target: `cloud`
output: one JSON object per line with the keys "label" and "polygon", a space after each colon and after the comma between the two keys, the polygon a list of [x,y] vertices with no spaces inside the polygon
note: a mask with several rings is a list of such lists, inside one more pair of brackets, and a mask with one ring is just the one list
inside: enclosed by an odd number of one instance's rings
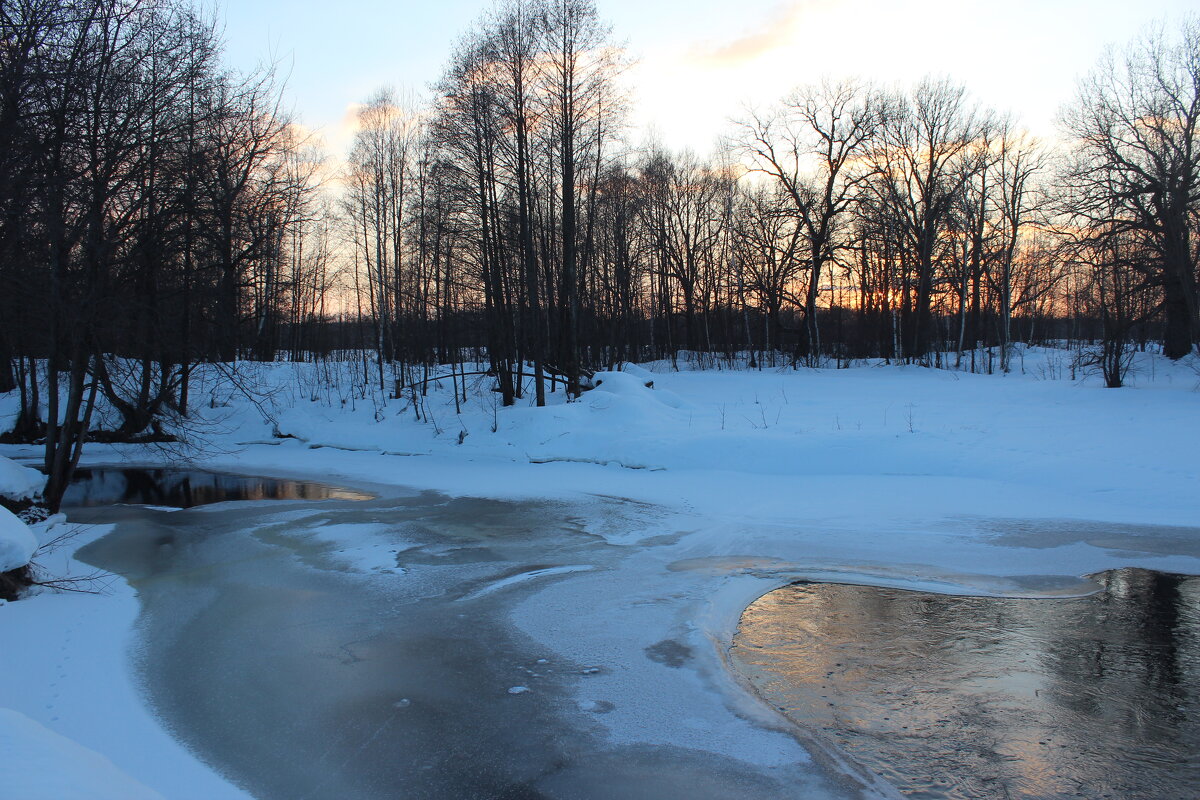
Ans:
{"label": "cloud", "polygon": [[325,134],[327,142],[331,149],[336,151],[340,157],[348,153],[360,126],[359,114],[363,106],[360,102],[347,103],[342,116],[336,125],[326,130]]}
{"label": "cloud", "polygon": [[791,43],[800,27],[801,20],[811,12],[831,6],[831,0],[804,0],[800,2],[785,3],[776,7],[752,29],[732,40],[719,43],[707,42],[693,46],[689,55],[692,60],[714,67],[733,67],[748,63],[771,51]]}

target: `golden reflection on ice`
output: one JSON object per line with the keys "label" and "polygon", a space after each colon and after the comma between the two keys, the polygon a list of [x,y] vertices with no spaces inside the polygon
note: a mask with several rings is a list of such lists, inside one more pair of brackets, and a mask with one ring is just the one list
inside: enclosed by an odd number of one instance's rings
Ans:
{"label": "golden reflection on ice", "polygon": [[1192,796],[1200,781],[1200,579],[1129,569],[1096,576],[1105,590],[1087,598],[1030,600],[947,596],[872,587],[802,583],[769,593],[746,609],[732,652],[733,660],[769,701],[801,726],[822,731],[851,755],[915,798],[1069,797],[1159,798]]}
{"label": "golden reflection on ice", "polygon": [[363,492],[308,481],[214,473],[199,470],[123,467],[99,467],[79,470],[64,500],[64,506],[93,506],[117,504],[144,504],[165,506],[192,507],[227,501],[296,500],[369,500],[373,496]]}

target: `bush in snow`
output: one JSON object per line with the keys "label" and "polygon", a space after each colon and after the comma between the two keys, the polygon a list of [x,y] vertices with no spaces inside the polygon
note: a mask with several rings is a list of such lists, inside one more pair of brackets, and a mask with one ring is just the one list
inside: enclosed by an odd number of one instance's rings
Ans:
{"label": "bush in snow", "polygon": [[19,591],[32,583],[28,565],[37,547],[37,541],[29,527],[10,511],[0,506],[0,600],[15,600]]}
{"label": "bush in snow", "polygon": [[38,505],[45,479],[39,472],[22,466],[4,457],[0,457],[0,600],[15,600],[18,592],[32,583],[28,565],[38,544],[31,530],[15,512],[35,521],[44,517]]}

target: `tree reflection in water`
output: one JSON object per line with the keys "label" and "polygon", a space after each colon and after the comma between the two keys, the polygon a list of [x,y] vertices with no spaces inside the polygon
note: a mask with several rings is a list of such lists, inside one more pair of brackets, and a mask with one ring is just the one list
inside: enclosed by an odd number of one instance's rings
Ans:
{"label": "tree reflection in water", "polygon": [[371,499],[368,494],[312,482],[214,473],[196,470],[131,468],[93,468],[78,470],[63,502],[64,507],[96,506],[118,504],[139,504],[187,508],[195,506],[234,500],[358,500]]}
{"label": "tree reflection in water", "polygon": [[767,700],[800,725],[823,732],[849,753],[914,798],[1080,797],[1157,798],[1194,796],[1200,781],[1200,578],[1124,568],[1094,576],[1103,589],[1087,598],[1021,599],[950,596],[865,586],[800,583],[766,594],[746,610],[730,654]]}

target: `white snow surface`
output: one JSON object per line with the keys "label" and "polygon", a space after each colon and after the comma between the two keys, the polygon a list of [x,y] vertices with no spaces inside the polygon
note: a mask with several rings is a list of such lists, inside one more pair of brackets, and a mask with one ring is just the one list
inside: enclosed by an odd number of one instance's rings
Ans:
{"label": "white snow surface", "polygon": [[0,780],[3,784],[6,796],[26,800],[162,800],[162,795],[149,789],[120,771],[107,758],[56,733],[24,715],[8,709],[0,709]]}
{"label": "white snow surface", "polygon": [[[19,519],[5,508],[0,507],[0,572],[16,569],[28,564],[39,544],[30,529]],[[26,467],[0,455],[0,496],[13,500],[27,500],[39,497],[46,478],[37,470]]]}
{"label": "white snow surface", "polygon": [[13,500],[25,500],[40,497],[45,481],[45,476],[37,470],[23,466],[5,457],[0,456],[0,496],[6,497]]}
{"label": "white snow surface", "polygon": [[0,572],[16,569],[28,564],[37,548],[38,544],[36,537],[25,523],[5,508],[0,507]]}
{"label": "white snow surface", "polygon": [[[512,611],[513,623],[546,648],[546,658],[596,665],[580,676],[577,702],[615,742],[693,747],[767,766],[807,763],[809,755],[723,663],[743,607],[765,592],[798,578],[861,580],[883,585],[986,594],[1021,593],[1023,576],[1079,576],[1124,565],[1200,574],[1200,544],[1191,539],[1200,521],[1196,444],[1200,441],[1200,397],[1196,365],[1139,353],[1128,389],[1106,390],[1096,377],[1073,373],[1069,351],[1024,349],[1007,376],[873,364],[847,369],[682,370],[658,363],[596,376],[597,387],[572,404],[555,392],[548,408],[533,408],[527,398],[507,410],[484,382],[456,415],[450,380],[435,382],[419,404],[360,392],[326,365],[244,365],[244,375],[264,392],[253,403],[203,373],[192,396],[205,399],[195,462],[206,468],[364,486],[386,484],[498,499],[550,498],[579,504],[584,530],[628,554],[613,565],[572,564],[524,575],[486,592],[527,591]],[[48,594],[0,608],[7,641],[30,645],[0,649],[0,707],[8,707],[110,759],[117,767],[168,798],[246,796],[184,751],[139,703],[125,648],[137,608],[133,592],[117,579],[106,597]],[[309,526],[299,520],[296,535],[314,537],[360,572],[384,572],[397,549],[372,525]],[[89,444],[87,463],[162,462],[161,451]],[[0,775],[27,769],[0,749]],[[13,399],[0,396],[0,429],[16,411]],[[675,652],[690,655],[685,669],[668,662]],[[9,447],[11,457],[33,457],[32,449]]]}
{"label": "white snow surface", "polygon": [[[250,797],[215,773],[170,736],[141,699],[134,674],[130,644],[139,604],[135,593],[124,581],[110,575],[81,586],[100,594],[45,591],[19,601],[0,605],[0,629],[8,639],[0,651],[0,783],[5,797],[56,800],[63,798],[170,798],[174,800],[246,800]],[[108,533],[110,526],[72,526],[60,514],[34,527],[39,539],[48,542],[66,536],[66,544],[39,555],[38,566],[48,575],[63,578],[87,578],[93,574],[91,568],[72,559],[72,551]],[[29,787],[31,792],[9,791],[12,786]],[[33,737],[27,746],[6,745]],[[32,733],[28,720],[42,730]]]}

